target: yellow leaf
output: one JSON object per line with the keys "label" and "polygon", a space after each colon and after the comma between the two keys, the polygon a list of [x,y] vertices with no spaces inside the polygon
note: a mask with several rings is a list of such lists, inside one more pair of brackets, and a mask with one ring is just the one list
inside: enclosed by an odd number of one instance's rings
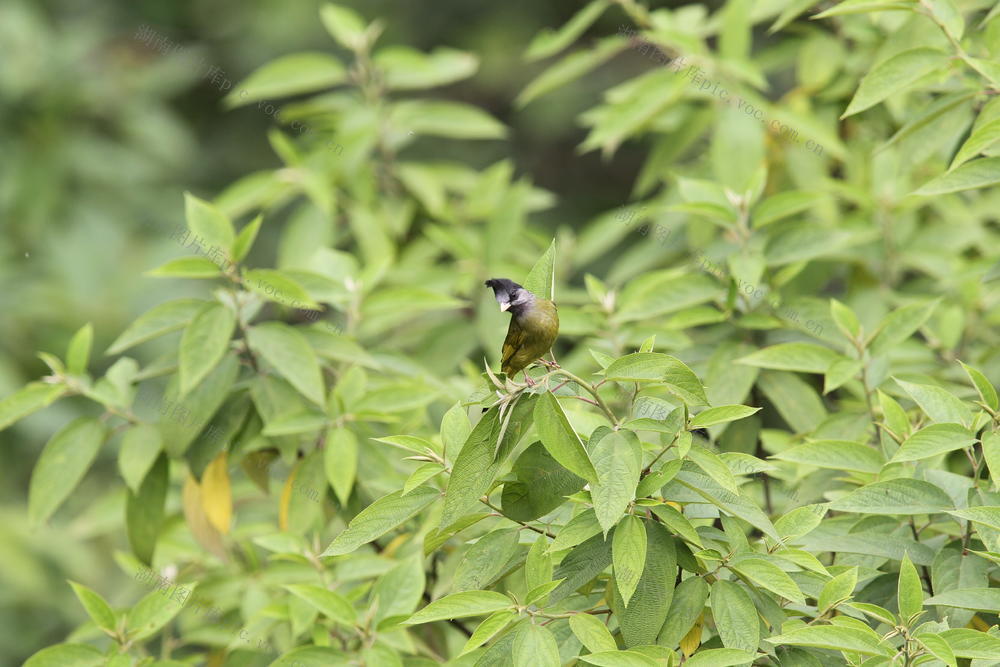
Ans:
{"label": "yellow leaf", "polygon": [[203,509],[201,488],[196,479],[189,474],[182,493],[182,505],[186,521],[192,534],[200,545],[224,561],[228,560],[228,556],[220,534],[209,521]]}
{"label": "yellow leaf", "polygon": [[282,531],[288,531],[288,519],[293,489],[293,484],[301,464],[296,464],[286,480],[281,493],[279,508],[279,529]]}
{"label": "yellow leaf", "polygon": [[978,615],[974,615],[971,620],[967,627],[972,628],[978,630],[982,632],[987,632],[991,626],[981,619]]}
{"label": "yellow leaf", "polygon": [[413,536],[407,532],[399,535],[392,539],[386,547],[382,550],[382,555],[387,558],[393,558],[397,549],[409,540]]}
{"label": "yellow leaf", "polygon": [[701,643],[702,625],[703,622],[702,615],[700,615],[690,630],[680,642],[679,646],[686,657],[690,657],[699,647]]}
{"label": "yellow leaf", "polygon": [[223,534],[228,534],[232,517],[232,499],[230,481],[227,468],[227,454],[224,450],[206,467],[202,476],[201,498],[203,508],[208,519],[215,528]]}

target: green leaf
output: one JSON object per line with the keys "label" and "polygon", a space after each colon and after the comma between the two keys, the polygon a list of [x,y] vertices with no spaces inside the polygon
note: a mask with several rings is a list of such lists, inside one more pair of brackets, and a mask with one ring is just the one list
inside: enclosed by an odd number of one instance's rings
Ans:
{"label": "green leaf", "polygon": [[727,405],[706,409],[693,418],[690,423],[690,429],[702,428],[745,418],[756,413],[761,409],[743,405]]}
{"label": "green leaf", "polygon": [[[154,635],[179,613],[185,602],[190,597],[184,597],[180,602],[173,597],[166,595],[164,591],[157,589],[144,596],[132,609],[127,615],[125,628],[126,634],[131,641],[140,641]],[[197,583],[185,584],[192,594]]]}
{"label": "green leaf", "polygon": [[959,361],[960,364],[966,372],[976,388],[983,402],[995,411],[1000,409],[1000,401],[998,401],[998,394],[990,381],[978,370]]}
{"label": "green leaf", "polygon": [[100,628],[112,633],[116,632],[116,615],[106,601],[98,594],[89,588],[70,580],[69,582],[79,600],[90,617]]}
{"label": "green leaf", "polygon": [[981,440],[984,458],[988,468],[991,478],[994,482],[995,487],[1000,479],[1000,432],[993,431],[984,433]]}
{"label": "green leaf", "polygon": [[609,5],[608,0],[593,0],[578,12],[565,24],[557,31],[545,28],[535,36],[529,45],[524,56],[527,62],[549,57],[563,50],[582,35],[600,16]]}
{"label": "green leaf", "polygon": [[738,483],[731,470],[719,456],[708,450],[697,445],[692,445],[686,455],[718,484],[725,489],[733,493],[738,493]]}
{"label": "green leaf", "polygon": [[958,151],[949,167],[949,172],[991,147],[1000,141],[1000,119],[994,119],[976,128]]}
{"label": "green leaf", "polygon": [[267,322],[248,329],[247,335],[251,351],[260,355],[281,375],[304,396],[319,406],[324,406],[324,385],[318,360],[314,351],[302,334],[286,324],[278,322]]}
{"label": "green leaf", "polygon": [[661,663],[637,650],[611,650],[579,656],[579,660],[583,663],[600,667],[655,667]]}
{"label": "green leaf", "polygon": [[320,586],[308,584],[285,585],[286,590],[308,603],[324,615],[334,621],[346,626],[352,626],[357,622],[356,613],[349,600],[340,594]]}
{"label": "green leaf", "polygon": [[[359,447],[357,439],[352,431],[343,427],[335,427],[328,430],[326,436],[324,455],[324,467],[327,478],[338,500],[342,506],[346,506],[354,484],[358,465]],[[404,495],[410,491],[404,488]]]}
{"label": "green leaf", "polygon": [[350,553],[360,546],[380,537],[414,516],[441,496],[438,490],[426,487],[419,487],[403,497],[400,490],[383,496],[364,509],[351,520],[347,528],[337,536],[321,555],[326,556],[334,556]]}
{"label": "green leaf", "polygon": [[102,652],[90,645],[75,643],[62,643],[47,647],[33,654],[23,663],[22,667],[99,667],[106,664],[107,658]]}
{"label": "green leaf", "polygon": [[754,228],[759,228],[803,211],[818,203],[820,197],[816,193],[792,190],[775,194],[763,200],[753,209],[752,222]]}
{"label": "green leaf", "polygon": [[889,428],[898,436],[902,438],[908,437],[911,431],[911,426],[907,415],[898,402],[888,395],[880,390],[877,391],[880,407],[884,416],[884,419]]}
{"label": "green leaf", "polygon": [[781,416],[796,433],[807,433],[816,428],[827,416],[823,403],[812,386],[793,373],[777,371],[763,371],[758,381],[757,385]]}
{"label": "green leaf", "polygon": [[1000,638],[975,630],[963,628],[958,628],[943,631],[939,634],[946,641],[956,657],[974,659],[995,660],[1000,659]]}
{"label": "green leaf", "polygon": [[381,48],[375,54],[373,59],[376,66],[383,71],[385,84],[391,90],[413,90],[430,88],[448,84],[464,79],[472,75],[478,69],[478,59],[472,54],[441,46],[428,54],[422,53],[409,47],[399,46]]}
{"label": "green leaf", "polygon": [[[343,664],[348,661],[348,656],[342,652],[331,647],[319,646],[300,646],[289,651],[270,663],[268,667],[326,667],[337,664]],[[169,667],[180,667],[171,664]]]}
{"label": "green leaf", "polygon": [[805,598],[792,578],[765,556],[748,556],[737,559],[729,567],[759,586],[793,602],[804,604]]}
{"label": "green leaf", "polygon": [[262,223],[263,216],[258,214],[251,222],[244,226],[236,236],[233,244],[232,255],[233,261],[240,262],[246,258],[250,251],[255,241]]}
{"label": "green leaf", "polygon": [[525,279],[524,287],[537,296],[554,301],[554,266],[556,245],[554,238],[543,255],[536,262]]}
{"label": "green leaf", "polygon": [[206,426],[212,417],[224,402],[233,385],[239,371],[239,363],[235,353],[230,352],[213,371],[182,400],[178,400],[179,378],[175,375],[168,384],[160,404],[163,417],[159,423],[164,448],[173,457],[181,456]]}
{"label": "green leaf", "polygon": [[872,483],[858,489],[832,502],[829,507],[832,510],[866,514],[889,515],[904,515],[931,514],[952,509],[953,503],[950,497],[938,487],[928,482],[912,479],[901,478]]}
{"label": "green leaf", "polygon": [[221,303],[210,303],[203,308],[191,321],[185,329],[180,342],[179,359],[180,394],[185,395],[205,378],[224,357],[236,326],[236,318],[233,312]]}
{"label": "green leaf", "polygon": [[856,340],[860,338],[861,330],[861,325],[853,310],[836,299],[830,299],[830,314],[835,323],[844,335],[850,340]]}
{"label": "green leaf", "polygon": [[162,450],[162,440],[160,431],[156,426],[149,424],[136,424],[130,426],[123,437],[118,458],[118,468],[129,489],[136,492]]}
{"label": "green leaf", "polygon": [[658,505],[650,508],[655,515],[675,534],[681,537],[686,541],[692,544],[701,546],[702,542],[700,537],[693,525],[683,514],[671,506],[667,505]]}
{"label": "green leaf", "polygon": [[545,448],[557,462],[572,473],[593,483],[598,481],[598,474],[586,450],[570,424],[562,408],[555,397],[550,391],[540,395],[534,407],[534,419],[539,438]]}
{"label": "green leaf", "polygon": [[911,461],[921,460],[959,449],[971,446],[975,443],[975,437],[968,429],[958,424],[945,423],[931,425],[919,430],[908,437],[892,457],[892,462]]}
{"label": "green leaf", "polygon": [[445,497],[445,505],[440,524],[442,529],[448,528],[479,503],[479,499],[488,492],[499,467],[523,433],[532,424],[535,397],[521,397],[513,407],[506,430],[502,434],[498,408],[494,407],[487,411],[473,429],[455,461]]}
{"label": "green leaf", "polygon": [[908,627],[913,627],[910,623],[922,612],[923,600],[923,593],[920,578],[915,567],[907,554],[900,563],[897,594],[898,607],[900,615]]}
{"label": "green leaf", "polygon": [[685,667],[731,667],[735,665],[744,665],[754,660],[755,654],[736,649],[722,648],[715,649],[704,649],[698,651],[684,662]]}
{"label": "green leaf", "polygon": [[245,272],[243,285],[274,302],[295,308],[315,310],[321,308],[310,296],[306,289],[297,281],[282,271],[267,269],[253,269]]}
{"label": "green leaf", "polygon": [[573,548],[562,560],[553,575],[554,579],[563,579],[562,583],[550,595],[550,605],[554,605],[577,590],[607,568],[612,562],[612,542],[605,539],[603,535],[597,534]]}
{"label": "green leaf", "polygon": [[897,384],[901,386],[931,419],[936,422],[960,423],[968,427],[972,424],[972,412],[965,403],[940,387],[931,385],[910,383],[894,378]]}
{"label": "green leaf", "polygon": [[924,324],[941,300],[936,299],[928,302],[910,304],[897,309],[889,313],[881,322],[869,345],[872,355],[877,355],[882,353],[906,339]]}
{"label": "green leaf", "polygon": [[553,635],[548,629],[531,623],[524,623],[516,629],[513,640],[511,657],[514,665],[535,665],[539,667],[560,667],[561,663],[559,648]]}
{"label": "green leaf", "polygon": [[626,609],[615,579],[611,607],[618,619],[625,648],[654,644],[657,636],[664,623],[672,598],[677,571],[674,539],[661,524],[653,521],[644,521],[647,537],[647,549],[644,568],[638,585]]}
{"label": "green leaf", "polygon": [[948,64],[947,56],[942,52],[935,49],[921,47],[901,52],[875,66],[861,81],[853,99],[841,118],[845,118],[869,108],[918,81],[926,75],[944,67]]}
{"label": "green leaf", "polygon": [[518,618],[517,612],[505,609],[495,612],[489,616],[479,624],[464,646],[460,655],[464,655],[469,652],[480,646],[484,643],[495,637],[504,630],[514,621]]}
{"label": "green leaf", "polygon": [[764,368],[817,373],[824,373],[841,356],[830,349],[816,344],[795,342],[779,344],[760,350],[736,361],[742,364]]}
{"label": "green leaf", "polygon": [[619,381],[650,382],[664,382],[670,390],[691,406],[710,405],[700,381],[690,368],[674,357],[660,353],[639,352],[626,355],[617,359],[605,369],[605,375],[608,380]]}
{"label": "green leaf", "polygon": [[924,606],[934,605],[959,608],[994,613],[1000,612],[1000,589],[990,588],[972,588],[970,589],[955,589],[935,595],[923,601]]}
{"label": "green leaf", "polygon": [[[570,616],[569,625],[573,633],[586,648],[592,653],[617,650],[617,645],[606,625],[594,615],[580,613]],[[645,544],[642,551],[645,552]]]}
{"label": "green leaf", "polygon": [[225,99],[226,106],[232,108],[260,100],[270,99],[327,89],[345,82],[347,78],[347,71],[338,59],[324,52],[301,52],[280,57],[257,69],[231,91]]}
{"label": "green leaf", "polygon": [[525,106],[533,100],[581,77],[604,63],[627,47],[627,42],[619,37],[615,36],[603,39],[593,48],[570,53],[549,67],[528,83],[515,100],[515,105],[520,108]]}
{"label": "green leaf", "polygon": [[988,526],[1000,531],[1000,507],[996,506],[977,506],[963,509],[949,511],[949,514],[968,520]]}
{"label": "green leaf", "polygon": [[948,643],[940,634],[928,632],[914,634],[914,638],[932,655],[943,662],[950,667],[957,667],[957,660],[955,655]]}
{"label": "green leaf", "polygon": [[505,515],[517,521],[532,521],[549,513],[564,503],[565,497],[577,492],[586,484],[585,480],[562,467],[548,452],[540,442],[535,442],[525,449],[515,462],[511,471],[517,480],[504,483],[501,499],[501,506]]}
{"label": "green leaf", "polygon": [[772,458],[830,469],[869,473],[878,473],[886,462],[880,452],[867,445],[851,441],[829,440],[820,440],[789,448],[773,455]]}
{"label": "green leaf", "polygon": [[512,600],[505,595],[494,591],[466,591],[449,595],[434,601],[414,614],[407,620],[406,624],[415,624],[473,616],[480,616],[507,609],[513,610],[515,606]]}
{"label": "green leaf", "polygon": [[440,434],[443,445],[443,451],[449,459],[454,460],[460,452],[472,429],[467,413],[461,402],[457,402],[442,417],[440,429]]}
{"label": "green leaf", "polygon": [[602,532],[600,525],[593,510],[588,508],[575,516],[560,530],[555,540],[549,545],[547,552],[552,553],[573,547]]}
{"label": "green leaf", "polygon": [[952,0],[926,0],[925,7],[930,10],[930,14],[934,18],[936,22],[943,26],[947,34],[956,42],[962,38],[964,31],[964,21],[960,12]]}
{"label": "green leaf", "polygon": [[356,50],[365,44],[365,24],[363,18],[352,9],[327,2],[320,10],[320,18],[328,33],[339,43],[347,49]]}
{"label": "green leaf", "polygon": [[235,231],[230,220],[212,204],[196,197],[189,193],[185,193],[185,211],[187,226],[194,238],[206,252],[210,251],[214,248],[221,250],[227,257],[230,253],[235,239]]}
{"label": "green leaf", "polygon": [[198,299],[177,299],[159,305],[146,312],[129,325],[107,350],[108,355],[117,354],[133,346],[164,334],[183,328],[206,305],[206,301]]}
{"label": "green leaf", "polygon": [[798,628],[787,633],[767,638],[768,642],[777,645],[803,646],[860,653],[866,655],[890,657],[896,652],[872,630],[853,626],[818,625]]}
{"label": "green leaf", "polygon": [[692,576],[680,582],[675,589],[669,609],[666,620],[657,638],[657,644],[672,650],[677,648],[680,642],[688,633],[702,614],[707,600],[709,596],[710,588],[702,577]]}
{"label": "green leaf", "polygon": [[524,569],[525,587],[529,591],[548,584],[552,581],[553,565],[553,559],[547,551],[548,543],[544,537],[538,537],[531,545],[526,556]]}
{"label": "green leaf", "polygon": [[66,387],[61,384],[51,384],[39,382],[32,382],[0,401],[0,432],[20,419],[49,405],[66,392]]}
{"label": "green leaf", "polygon": [[483,536],[466,551],[455,572],[452,588],[456,591],[475,590],[484,589],[491,585],[505,570],[509,561],[518,548],[519,528],[497,529]]}
{"label": "green leaf", "polygon": [[642,574],[646,556],[646,533],[642,520],[633,515],[627,515],[619,522],[613,537],[612,554],[613,569],[616,582],[624,604],[627,607]]}
{"label": "green leaf", "polygon": [[711,594],[712,613],[721,641],[726,648],[737,649],[750,652],[756,651],[760,638],[758,614],[752,600],[743,587],[736,583],[719,579],[712,585]]}
{"label": "green leaf", "polygon": [[222,273],[217,265],[207,258],[196,256],[188,256],[169,261],[157,268],[146,272],[147,277],[170,277],[200,279],[208,279],[221,277]]}
{"label": "green leaf", "polygon": [[[671,484],[680,484],[698,494],[708,502],[728,513],[741,518],[776,540],[781,540],[767,515],[752,501],[742,494],[732,492],[720,486],[709,477],[695,470],[682,470]],[[663,489],[665,493],[671,489],[669,485]]]}
{"label": "green leaf", "polygon": [[76,332],[68,345],[66,356],[66,367],[68,373],[76,375],[85,374],[91,351],[93,336],[93,329],[92,324],[88,323]]}
{"label": "green leaf", "polygon": [[814,19],[821,19],[830,17],[850,14],[865,13],[887,10],[902,10],[917,11],[917,4],[916,0],[845,0],[845,1],[812,17]]}
{"label": "green leaf", "polygon": [[857,610],[890,626],[894,626],[898,624],[898,620],[894,614],[880,606],[868,603],[854,602],[845,604],[853,609]]}
{"label": "green leaf", "polygon": [[932,196],[962,191],[971,189],[991,187],[1000,183],[1000,157],[988,157],[966,163],[930,181],[917,190],[913,194]]}
{"label": "green leaf", "polygon": [[591,485],[591,494],[597,519],[602,528],[604,535],[618,522],[629,503],[635,498],[635,492],[642,466],[642,456],[641,445],[634,433],[627,431],[613,431],[605,427],[600,427],[592,434],[590,447],[597,474],[597,482]]}
{"label": "green leaf", "polygon": [[107,425],[96,419],[81,417],[62,428],[49,440],[32,472],[29,489],[28,517],[33,524],[44,523],[73,491],[92,464],[108,434]]}
{"label": "green leaf", "polygon": [[857,585],[858,573],[858,566],[853,566],[826,582],[823,587],[817,601],[817,608],[822,614],[851,598]]}
{"label": "green leaf", "polygon": [[169,460],[165,453],[161,453],[134,494],[130,489],[126,493],[126,525],[129,542],[137,558],[147,565],[151,565],[164,515],[166,499],[169,483]]}
{"label": "green leaf", "polygon": [[801,537],[809,533],[819,525],[826,513],[826,506],[818,504],[801,506],[792,510],[775,521],[775,528],[783,540],[787,541],[791,538]]}
{"label": "green leaf", "polygon": [[961,113],[962,109],[975,94],[968,91],[964,91],[941,96],[933,103],[916,113],[912,119],[907,122],[887,141],[876,150],[876,154],[911,137],[919,137],[921,133],[933,128],[935,123],[939,123],[947,120],[946,114],[953,113]]}
{"label": "green leaf", "polygon": [[507,134],[507,127],[492,116],[476,107],[462,103],[439,100],[407,100],[396,104],[393,110],[393,122],[406,131],[425,136],[434,136],[457,139],[503,139]]}
{"label": "green leaf", "polygon": [[422,556],[418,553],[405,558],[378,579],[372,591],[373,605],[376,600],[378,605],[375,617],[377,622],[395,616],[410,616],[420,602],[426,583]]}

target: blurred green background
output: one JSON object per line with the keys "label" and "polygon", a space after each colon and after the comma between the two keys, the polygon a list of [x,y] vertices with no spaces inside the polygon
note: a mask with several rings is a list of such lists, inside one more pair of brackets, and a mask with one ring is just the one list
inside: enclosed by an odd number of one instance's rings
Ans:
{"label": "blurred green background", "polygon": [[[35,351],[62,353],[74,331],[88,321],[95,326],[95,351],[103,350],[132,319],[157,303],[203,289],[186,281],[160,281],[141,273],[186,252],[168,237],[183,220],[183,191],[210,199],[243,174],[281,165],[268,144],[267,130],[278,123],[254,104],[230,111],[221,105],[225,92],[206,75],[208,65],[217,66],[233,84],[282,53],[307,50],[338,51],[317,19],[319,0],[292,3],[274,0],[207,2],[74,2],[7,0],[0,5],[0,282],[0,397],[47,372]],[[432,2],[348,2],[368,18],[385,18],[384,42],[426,49],[442,45],[475,52],[482,62],[474,77],[432,93],[434,97],[468,102],[487,111],[511,128],[507,141],[455,142],[428,146],[426,152],[483,167],[510,155],[518,171],[558,196],[558,204],[545,215],[544,226],[572,225],[626,202],[645,151],[626,146],[608,161],[595,152],[579,155],[576,148],[586,133],[575,120],[610,84],[649,66],[630,53],[541,101],[517,111],[512,100],[543,65],[523,63],[523,48],[542,27],[563,25],[583,3],[566,0],[542,3],[516,0],[504,3]],[[71,398],[0,433],[6,464],[0,470],[0,665],[17,664],[40,647],[60,642],[85,617],[64,579],[84,579],[120,594],[113,605],[134,595],[112,560],[106,529],[121,522],[121,493],[99,505],[90,505],[115,475],[114,452],[104,451],[59,520],[42,529],[29,529],[25,513],[29,475],[43,444],[57,429],[88,408],[84,400]],[[265,262],[273,260],[281,216],[263,230],[256,250]],[[143,24],[182,48],[165,55],[137,37]],[[596,38],[617,32],[622,14],[612,11],[589,30]],[[102,374],[109,362],[96,358],[92,370]]]}

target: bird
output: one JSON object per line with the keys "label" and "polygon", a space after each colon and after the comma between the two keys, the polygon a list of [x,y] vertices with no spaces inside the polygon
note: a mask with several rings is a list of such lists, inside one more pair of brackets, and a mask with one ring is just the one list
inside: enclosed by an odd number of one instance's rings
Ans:
{"label": "bird", "polygon": [[[501,312],[511,312],[510,324],[502,348],[501,371],[511,378],[550,351],[559,331],[559,321],[557,307],[553,301],[539,297],[522,286],[507,278],[495,278],[484,281],[485,286],[492,288]],[[525,380],[531,385],[530,378],[525,371]]]}

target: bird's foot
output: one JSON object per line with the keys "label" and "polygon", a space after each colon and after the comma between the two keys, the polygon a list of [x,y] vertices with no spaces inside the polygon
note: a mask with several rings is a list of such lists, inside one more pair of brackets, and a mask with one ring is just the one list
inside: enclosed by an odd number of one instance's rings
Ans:
{"label": "bird's foot", "polygon": [[539,359],[538,362],[547,367],[551,369],[557,369],[561,367],[557,362],[553,361],[549,361],[544,359]]}
{"label": "bird's foot", "polygon": [[528,373],[525,370],[524,375],[524,376],[526,384],[528,387],[532,387],[536,384]]}

